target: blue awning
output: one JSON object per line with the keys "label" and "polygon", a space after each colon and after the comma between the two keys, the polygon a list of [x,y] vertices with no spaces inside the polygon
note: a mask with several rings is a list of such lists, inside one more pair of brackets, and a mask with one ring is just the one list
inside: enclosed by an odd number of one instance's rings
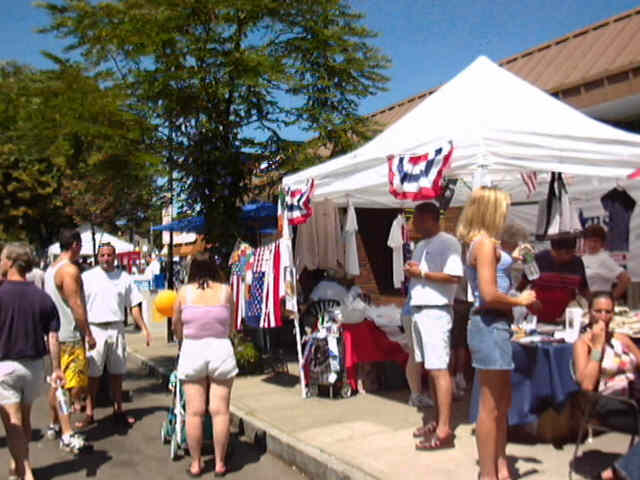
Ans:
{"label": "blue awning", "polygon": [[[276,204],[265,202],[254,202],[246,205],[242,207],[242,212],[240,216],[241,220],[249,222],[259,220],[276,226],[277,208]],[[206,224],[204,216],[196,216],[188,218],[177,220],[167,224],[155,226],[151,230],[158,231],[191,232],[200,234],[205,232],[206,228]]]}
{"label": "blue awning", "polygon": [[191,232],[196,233],[204,233],[206,225],[204,216],[197,216],[178,220],[165,224],[151,227],[153,231],[158,231]]}

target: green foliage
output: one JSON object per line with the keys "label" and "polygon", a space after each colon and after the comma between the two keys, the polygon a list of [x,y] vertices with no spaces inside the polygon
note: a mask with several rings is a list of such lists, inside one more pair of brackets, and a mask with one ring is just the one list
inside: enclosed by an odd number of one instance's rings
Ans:
{"label": "green foliage", "polygon": [[246,337],[240,333],[234,331],[232,334],[232,340],[234,347],[234,351],[238,367],[241,373],[260,373],[263,367],[260,353],[254,344]]}
{"label": "green foliage", "polygon": [[[202,211],[207,219],[210,240],[231,241],[236,230],[240,203],[254,195],[252,179],[261,163],[278,164],[281,174],[317,161],[316,149],[322,146],[330,156],[350,150],[371,134],[368,123],[356,113],[361,100],[382,90],[387,78],[380,73],[390,61],[367,42],[375,35],[359,23],[363,17],[340,0],[123,0],[92,2],[85,0],[63,0],[39,3],[51,15],[51,24],[42,32],[52,32],[71,41],[69,50],[78,50],[88,62],[108,74],[116,74],[135,102],[130,106],[156,126],[156,151],[164,153],[169,168],[175,172],[179,193],[188,209]],[[283,134],[290,127],[295,127],[314,138],[311,144],[292,140]]]}
{"label": "green foliage", "polygon": [[133,229],[145,222],[150,204],[155,194],[154,179],[159,167],[158,158],[147,153],[146,138],[153,131],[144,119],[128,111],[128,93],[117,85],[109,84],[106,74],[91,76],[84,67],[50,56],[57,64],[57,69],[40,71],[11,63],[0,66],[0,192],[4,206],[0,211],[0,221],[6,238],[24,238],[42,247],[47,245],[60,227],[66,224],[88,222],[105,227],[114,227],[116,222],[126,221]]}

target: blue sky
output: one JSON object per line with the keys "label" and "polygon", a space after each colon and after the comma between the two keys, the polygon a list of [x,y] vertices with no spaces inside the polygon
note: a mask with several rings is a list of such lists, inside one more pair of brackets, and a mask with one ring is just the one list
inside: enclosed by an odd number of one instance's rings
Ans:
{"label": "blue sky", "polygon": [[[606,18],[640,6],[640,0],[429,0],[348,0],[355,9],[366,14],[364,24],[381,35],[372,42],[392,59],[393,67],[386,74],[391,78],[388,91],[363,101],[360,113],[370,113],[445,82],[478,56],[484,54],[497,61]],[[2,0],[3,14],[0,18],[0,60],[12,59],[39,67],[52,66],[39,53],[42,49],[60,53],[63,43],[51,35],[36,34],[35,29],[47,23],[46,13],[32,6],[30,0]]]}

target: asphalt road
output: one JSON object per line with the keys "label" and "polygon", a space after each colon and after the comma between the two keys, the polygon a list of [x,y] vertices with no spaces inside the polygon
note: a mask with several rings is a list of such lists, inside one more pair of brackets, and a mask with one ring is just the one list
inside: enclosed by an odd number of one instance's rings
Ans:
{"label": "asphalt road", "polygon": [[[173,461],[169,457],[169,445],[162,444],[160,434],[162,422],[167,418],[167,410],[171,403],[171,396],[158,379],[147,377],[143,369],[136,367],[131,360],[124,387],[131,392],[132,400],[124,405],[129,413],[138,419],[135,425],[128,430],[113,426],[111,419],[111,408],[103,407],[97,410],[96,423],[86,430],[86,437],[94,446],[93,452],[75,456],[59,449],[58,441],[47,440],[44,434],[50,419],[44,396],[40,396],[34,405],[32,416],[33,440],[30,445],[30,456],[36,478],[40,480],[98,478],[124,480],[188,479],[185,470],[190,464],[189,456]],[[298,471],[254,445],[247,442],[236,433],[232,433],[232,454],[228,462],[229,474],[224,478],[239,479],[267,479],[300,480],[305,477]],[[5,478],[9,456],[3,429],[0,438],[0,477]],[[204,447],[205,472],[202,478],[213,478],[213,447],[209,444]]]}

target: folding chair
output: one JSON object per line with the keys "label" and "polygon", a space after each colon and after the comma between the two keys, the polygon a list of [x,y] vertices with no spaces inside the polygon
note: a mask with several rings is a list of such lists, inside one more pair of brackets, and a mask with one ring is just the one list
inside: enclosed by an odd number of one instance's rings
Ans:
{"label": "folding chair", "polygon": [[[573,468],[586,432],[587,434],[587,442],[591,443],[593,438],[593,431],[625,433],[631,436],[627,451],[631,449],[635,442],[636,438],[640,433],[640,409],[637,403],[631,398],[614,395],[606,395],[595,392],[582,390],[579,394],[581,397],[581,403],[584,407],[580,421],[579,433],[578,434],[572,459],[569,466],[569,479],[572,479]],[[621,425],[618,417],[601,415],[597,407],[606,403],[610,404],[614,402],[624,408],[624,412],[630,420]],[[575,380],[575,374],[573,362],[572,360],[570,366],[572,374]]]}

